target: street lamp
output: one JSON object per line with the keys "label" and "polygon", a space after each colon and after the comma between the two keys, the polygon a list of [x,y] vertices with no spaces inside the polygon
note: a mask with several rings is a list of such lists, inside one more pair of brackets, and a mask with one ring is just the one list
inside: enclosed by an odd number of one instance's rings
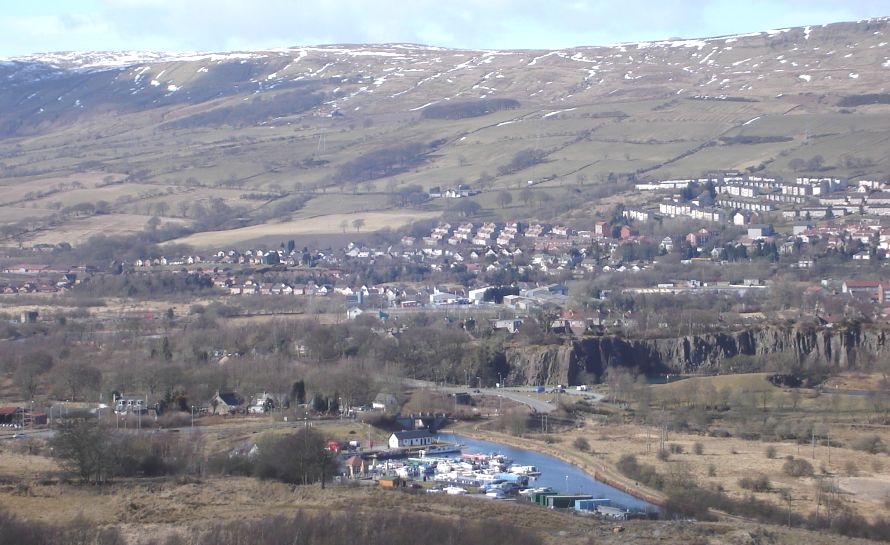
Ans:
{"label": "street lamp", "polygon": [[476,382],[477,388],[480,388],[481,386],[481,380],[479,376],[476,377]]}
{"label": "street lamp", "polygon": [[568,475],[566,475],[565,478],[565,491],[568,495],[569,490],[568,487]]}
{"label": "street lamp", "polygon": [[191,427],[194,428],[194,419],[195,407],[193,404],[191,407]]}

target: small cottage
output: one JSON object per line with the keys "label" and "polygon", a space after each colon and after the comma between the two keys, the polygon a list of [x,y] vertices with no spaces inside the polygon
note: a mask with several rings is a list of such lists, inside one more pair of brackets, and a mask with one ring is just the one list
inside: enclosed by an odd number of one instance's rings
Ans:
{"label": "small cottage", "polygon": [[427,429],[417,430],[398,432],[393,433],[389,438],[389,448],[400,448],[418,446],[424,446],[432,444],[433,438],[432,434]]}
{"label": "small cottage", "polygon": [[209,404],[211,408],[211,414],[218,415],[228,415],[240,412],[244,403],[243,399],[236,392],[221,392],[217,391],[216,395],[210,400]]}

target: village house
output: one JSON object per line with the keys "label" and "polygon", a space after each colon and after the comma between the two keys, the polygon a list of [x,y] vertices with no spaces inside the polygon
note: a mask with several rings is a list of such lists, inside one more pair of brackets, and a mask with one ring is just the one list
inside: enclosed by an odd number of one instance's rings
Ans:
{"label": "village house", "polygon": [[880,281],[863,281],[845,280],[842,285],[842,293],[847,294],[852,297],[857,298],[877,301],[881,299],[884,284]]}
{"label": "village house", "polygon": [[718,231],[705,228],[700,229],[690,233],[685,237],[687,242],[692,246],[699,246],[705,244],[720,233]]}
{"label": "village house", "polygon": [[378,410],[382,410],[385,412],[396,412],[400,404],[395,394],[382,392],[377,394],[372,403],[372,409]]}
{"label": "village house", "polygon": [[401,448],[417,446],[424,446],[432,444],[433,440],[432,434],[426,429],[414,430],[409,431],[395,432],[390,435],[388,443],[390,448]]}
{"label": "village house", "polygon": [[242,410],[244,403],[243,399],[235,392],[222,392],[218,391],[209,402],[210,410],[211,414],[218,415],[229,415],[238,413]]}
{"label": "village house", "polygon": [[[519,330],[523,322],[521,319],[501,319],[494,322],[492,328],[495,330],[505,330],[510,333],[514,333]],[[513,297],[519,297],[517,296],[510,296]],[[506,302],[507,297],[505,297]]]}
{"label": "village house", "polygon": [[46,425],[48,421],[47,414],[41,411],[33,411],[25,407],[13,406],[0,407],[0,426],[17,428],[28,427],[34,425]]}
{"label": "village house", "polygon": [[285,394],[273,394],[266,392],[256,394],[252,399],[252,403],[248,406],[248,414],[263,414],[275,408],[286,407],[289,405],[289,397]]}
{"label": "village house", "polygon": [[600,220],[595,223],[593,232],[595,236],[603,238],[611,238],[612,233],[612,229],[610,224],[605,221]]}

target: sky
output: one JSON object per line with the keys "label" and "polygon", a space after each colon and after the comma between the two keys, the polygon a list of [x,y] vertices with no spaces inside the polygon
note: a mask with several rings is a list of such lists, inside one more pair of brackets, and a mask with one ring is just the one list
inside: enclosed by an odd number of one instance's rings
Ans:
{"label": "sky", "polygon": [[483,49],[550,49],[674,38],[698,38],[759,31],[769,29],[890,16],[890,0],[605,0],[167,0],[4,0],[0,17],[0,59],[43,52],[135,50],[152,51],[223,51],[328,44],[413,43],[445,47]]}

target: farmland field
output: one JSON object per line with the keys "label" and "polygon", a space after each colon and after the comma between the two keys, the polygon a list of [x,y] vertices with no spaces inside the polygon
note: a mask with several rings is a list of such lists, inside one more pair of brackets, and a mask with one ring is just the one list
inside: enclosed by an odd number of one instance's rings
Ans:
{"label": "farmland field", "polygon": [[263,239],[273,239],[278,241],[300,235],[335,234],[343,232],[342,222],[346,222],[346,230],[356,232],[352,221],[361,220],[365,222],[359,231],[375,231],[386,228],[398,228],[415,221],[436,217],[438,214],[434,212],[366,212],[368,213],[332,214],[315,217],[247,227],[223,231],[204,232],[173,240],[172,242],[186,244],[199,248],[212,248],[225,247]]}

